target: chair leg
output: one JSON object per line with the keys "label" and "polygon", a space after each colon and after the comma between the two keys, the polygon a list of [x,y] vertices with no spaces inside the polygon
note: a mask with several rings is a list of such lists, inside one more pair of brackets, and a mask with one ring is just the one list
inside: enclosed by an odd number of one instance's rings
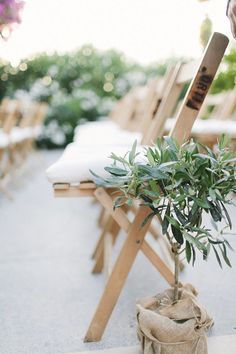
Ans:
{"label": "chair leg", "polygon": [[112,254],[113,242],[113,238],[112,234],[108,233],[105,235],[104,242],[104,266],[105,276],[106,280],[108,280],[111,273],[112,267]]}
{"label": "chair leg", "polygon": [[101,338],[113,310],[118,299],[127,277],[139,250],[143,242],[150,223],[149,221],[145,226],[141,228],[141,224],[144,218],[150,213],[150,209],[147,207],[142,207],[138,212],[131,226],[126,239],[109,278],[102,296],[96,311],[88,329],[87,333],[84,340],[86,342],[99,341]]}
{"label": "chair leg", "polygon": [[103,247],[105,233],[107,232],[107,225],[106,223],[106,228],[105,226],[100,234],[99,238],[97,242],[94,250],[92,255],[92,259],[95,259],[96,260],[101,252],[101,250]]}
{"label": "chair leg", "polygon": [[[98,253],[100,253],[100,248],[102,243],[103,244],[104,239],[104,235],[106,232],[107,224],[109,220],[109,215],[106,210],[107,209],[102,208],[99,215],[98,224],[102,229],[102,231],[98,240],[96,244],[91,257],[92,259],[96,259],[97,252]],[[96,201],[97,201],[96,197],[95,200]]]}
{"label": "chair leg", "polygon": [[104,263],[104,256],[105,258],[104,249],[104,243],[106,235],[108,234],[112,236],[112,245],[114,245],[118,235],[120,228],[117,223],[116,223],[112,217],[109,217],[109,219],[104,227],[100,236],[96,247],[96,251],[94,256],[95,262],[92,272],[92,273],[96,274],[97,273],[101,273],[103,269]]}
{"label": "chair leg", "polygon": [[100,227],[103,223],[103,221],[105,213],[105,209],[103,208],[102,208],[99,215],[98,220],[98,224]]}
{"label": "chair leg", "polygon": [[97,253],[95,260],[95,264],[93,266],[92,270],[92,274],[99,274],[103,271],[104,265],[104,247],[101,247]]}

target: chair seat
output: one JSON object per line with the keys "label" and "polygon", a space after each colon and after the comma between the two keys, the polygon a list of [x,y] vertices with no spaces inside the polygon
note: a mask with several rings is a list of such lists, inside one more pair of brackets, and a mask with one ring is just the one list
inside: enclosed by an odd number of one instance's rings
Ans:
{"label": "chair seat", "polygon": [[101,129],[119,129],[119,128],[118,124],[110,120],[100,120],[98,121],[87,122],[84,124],[80,124],[76,127],[74,131],[75,133],[76,134],[81,131],[84,131],[89,130],[94,128]]}
{"label": "chair seat", "polygon": [[28,127],[26,128],[14,127],[10,133],[10,143],[12,144],[16,144],[21,142],[32,137],[33,136],[32,129],[33,128]]}
{"label": "chair seat", "polygon": [[80,146],[89,146],[94,145],[92,146],[117,145],[125,145],[132,144],[136,139],[140,144],[143,135],[139,132],[132,132],[121,129],[117,124],[111,121],[101,121],[99,122],[91,122],[84,125],[79,126],[75,129],[74,142]]}
{"label": "chair seat", "polygon": [[[94,147],[88,148],[82,148],[78,147],[75,143],[70,143],[67,147],[58,161],[52,165],[47,169],[46,173],[48,180],[52,183],[65,183],[76,184],[82,182],[89,181],[93,181],[93,177],[90,171],[91,170],[101,177],[106,177],[109,175],[104,169],[104,167],[112,164],[113,160],[109,157],[112,152],[120,156],[124,156],[127,151],[131,150],[132,145],[126,146],[117,146],[101,147],[94,150]],[[143,152],[143,147],[139,146],[136,151]],[[143,154],[139,154],[140,161],[144,160]]]}
{"label": "chair seat", "polygon": [[[236,137],[236,121],[232,120],[220,120],[212,118],[208,120],[204,120],[200,119],[195,121],[192,131],[191,135],[216,135],[227,134],[231,136],[232,137]],[[175,120],[170,118],[166,121],[165,128],[165,129],[168,133],[172,128],[174,124]]]}
{"label": "chair seat", "polygon": [[34,137],[34,135],[37,133],[33,130],[36,128],[26,127],[27,128],[14,127],[9,134],[6,133],[1,130],[0,131],[0,148],[6,148],[7,146],[20,143],[27,139]]}
{"label": "chair seat", "polygon": [[84,137],[88,138],[91,140],[90,136],[92,136],[96,135],[95,132],[104,133],[113,133],[119,130],[119,126],[114,122],[107,120],[102,121],[88,122],[87,123],[79,125],[75,128],[74,133],[74,141],[78,141]]}

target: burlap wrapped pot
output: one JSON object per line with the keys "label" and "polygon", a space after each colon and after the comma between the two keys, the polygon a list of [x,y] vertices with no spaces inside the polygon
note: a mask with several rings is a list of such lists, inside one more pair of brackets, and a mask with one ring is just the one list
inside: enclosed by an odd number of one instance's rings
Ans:
{"label": "burlap wrapped pot", "polygon": [[204,308],[197,302],[196,297],[197,293],[192,285],[188,284],[179,288],[179,301],[173,304],[173,289],[169,289],[158,295],[153,297],[143,299],[137,302],[137,306],[138,336],[140,340],[143,354],[207,354],[207,346],[206,331],[213,325],[213,321],[209,316]]}

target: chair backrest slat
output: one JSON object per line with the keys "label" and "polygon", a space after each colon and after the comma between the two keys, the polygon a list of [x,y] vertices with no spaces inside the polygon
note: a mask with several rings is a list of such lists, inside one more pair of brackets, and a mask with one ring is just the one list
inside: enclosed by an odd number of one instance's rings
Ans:
{"label": "chair backrest slat", "polygon": [[211,85],[222,59],[226,49],[229,42],[228,38],[224,35],[219,33],[214,33],[212,36],[197,70],[196,74],[193,79],[190,85],[177,117],[174,125],[170,135],[174,138],[180,143],[181,143],[188,139],[190,135],[192,127]]}
{"label": "chair backrest slat", "polygon": [[169,79],[164,91],[161,103],[150,125],[148,130],[145,135],[143,139],[143,144],[150,144],[157,139],[157,137],[162,135],[163,130],[165,122],[172,112],[174,107],[181,92],[184,84],[177,84],[177,79],[182,66],[180,63],[175,66],[171,78]]}
{"label": "chair backrest slat", "polygon": [[161,106],[161,103],[164,98],[165,93],[168,87],[169,83],[172,78],[175,71],[175,67],[174,66],[170,66],[163,77],[157,81],[155,81],[156,86],[153,90],[153,87],[150,87],[150,92],[152,89],[152,93],[151,91],[150,94],[149,102],[147,98],[144,108],[143,113],[143,115],[141,129],[140,129],[143,134],[142,143],[145,144],[146,142],[150,127],[154,118],[159,110]]}
{"label": "chair backrest slat", "polygon": [[215,117],[220,120],[225,120],[229,118],[231,118],[236,107],[236,89],[234,89],[234,90],[227,93],[227,98],[226,96],[225,101],[223,98],[221,103],[213,113],[212,111],[212,116]]}
{"label": "chair backrest slat", "polygon": [[193,77],[193,73],[196,72],[197,69],[199,65],[199,61],[197,60],[187,63],[182,65],[177,78],[176,83],[180,85],[180,84],[184,84],[190,81]]}

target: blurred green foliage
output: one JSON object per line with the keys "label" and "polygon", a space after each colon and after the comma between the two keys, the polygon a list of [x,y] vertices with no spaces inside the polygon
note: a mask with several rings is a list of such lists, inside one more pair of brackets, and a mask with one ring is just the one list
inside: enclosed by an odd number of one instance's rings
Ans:
{"label": "blurred green foliage", "polygon": [[234,47],[230,50],[229,54],[225,55],[222,66],[221,65],[221,70],[216,79],[213,85],[212,92],[214,93],[218,93],[224,91],[231,90],[235,87],[236,81],[236,47]]}
{"label": "blurred green foliage", "polygon": [[134,62],[129,61],[123,54],[115,50],[99,51],[90,45],[86,45],[74,52],[60,55],[55,53],[51,55],[43,54],[22,61],[16,68],[5,62],[0,62],[0,99],[6,96],[21,98],[28,96],[34,100],[49,102],[49,110],[45,122],[44,134],[39,144],[46,148],[62,147],[72,141],[74,128],[79,122],[87,120],[95,120],[102,116],[106,116],[113,106],[116,100],[123,96],[131,87],[145,83],[149,77],[157,75],[163,75],[168,64],[177,60],[171,59],[164,63],[159,63],[144,67]]}

